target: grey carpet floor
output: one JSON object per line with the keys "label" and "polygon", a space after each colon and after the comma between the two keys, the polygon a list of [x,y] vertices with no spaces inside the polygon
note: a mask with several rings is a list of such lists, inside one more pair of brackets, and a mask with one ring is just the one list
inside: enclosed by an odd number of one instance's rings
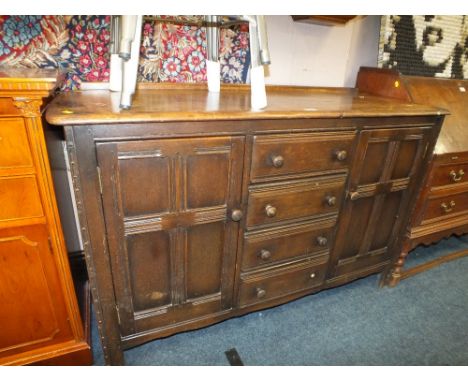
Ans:
{"label": "grey carpet floor", "polygon": [[[468,256],[442,265],[403,281],[395,288],[378,288],[378,275],[370,276],[340,287],[320,292],[277,307],[235,318],[201,329],[178,334],[133,348],[124,352],[127,365],[229,365],[224,351],[235,347],[245,365],[454,365],[468,365]],[[450,238],[428,247],[418,247],[410,254],[407,264],[411,266],[459,249],[468,248],[468,237]],[[104,365],[104,360],[95,323],[93,320],[92,334],[95,365]]]}

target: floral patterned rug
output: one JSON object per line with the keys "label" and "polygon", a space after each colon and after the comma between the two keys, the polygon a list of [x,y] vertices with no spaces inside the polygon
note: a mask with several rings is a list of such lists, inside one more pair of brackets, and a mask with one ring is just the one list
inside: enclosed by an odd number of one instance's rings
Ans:
{"label": "floral patterned rug", "polygon": [[[78,89],[82,82],[108,82],[109,75],[110,16],[16,16],[0,16],[0,66],[16,66],[63,69],[68,74],[64,89]],[[143,25],[138,80],[144,82],[206,82],[206,45],[205,28],[193,26],[151,21],[145,21]],[[240,26],[233,29],[221,29],[220,48],[221,77],[223,82],[232,83],[245,83],[249,64],[249,46],[248,27]],[[183,16],[188,21],[196,20],[196,16]]]}
{"label": "floral patterned rug", "polygon": [[382,16],[379,53],[379,67],[393,68],[406,75],[417,75],[430,77],[461,78],[468,79],[468,16],[457,15],[441,16],[428,16],[393,15],[389,16]]}

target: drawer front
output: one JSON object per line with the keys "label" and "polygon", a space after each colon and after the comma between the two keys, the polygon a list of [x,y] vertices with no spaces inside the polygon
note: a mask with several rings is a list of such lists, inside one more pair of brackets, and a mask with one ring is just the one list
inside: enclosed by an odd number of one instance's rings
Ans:
{"label": "drawer front", "polygon": [[464,189],[465,190],[458,193],[439,197],[434,197],[430,196],[425,210],[423,218],[423,222],[429,220],[439,218],[449,217],[463,213],[468,212],[468,190]]}
{"label": "drawer front", "polygon": [[239,303],[240,307],[259,303],[311,288],[319,286],[324,282],[326,271],[328,257],[326,257],[320,262],[308,262],[290,267],[284,268],[277,272],[265,273],[253,276],[243,276],[240,286]]}
{"label": "drawer front", "polygon": [[0,120],[0,172],[9,168],[20,167],[32,167],[33,163],[26,128],[22,118],[17,118],[5,119],[6,118]]}
{"label": "drawer front", "polygon": [[0,224],[15,220],[41,217],[44,215],[35,176],[31,174],[31,176],[0,178]]}
{"label": "drawer front", "polygon": [[434,168],[434,174],[431,183],[431,187],[438,187],[448,185],[453,185],[468,182],[468,163],[458,163],[456,164],[441,165]]}
{"label": "drawer front", "polygon": [[319,222],[311,223],[290,225],[286,227],[275,228],[266,230],[252,234],[247,234],[245,238],[242,265],[242,270],[246,270],[257,267],[267,265],[300,257],[305,257],[322,253],[328,251],[332,238],[332,231],[337,220],[333,218]]}
{"label": "drawer front", "polygon": [[307,218],[316,215],[336,213],[339,209],[341,202],[345,180],[345,177],[341,176],[340,177],[318,178],[311,180],[268,185],[268,186],[251,188],[249,196],[247,216],[247,228],[265,224],[266,225],[293,219]]}
{"label": "drawer front", "polygon": [[251,182],[260,182],[269,178],[291,178],[316,174],[325,171],[344,170],[348,167],[350,159],[350,151],[355,134],[354,133],[318,133],[300,134],[256,136],[254,138],[251,171]]}

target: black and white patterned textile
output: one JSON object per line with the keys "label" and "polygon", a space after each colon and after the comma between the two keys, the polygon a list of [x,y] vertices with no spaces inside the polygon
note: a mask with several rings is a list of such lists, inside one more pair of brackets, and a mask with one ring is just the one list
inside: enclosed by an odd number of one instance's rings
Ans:
{"label": "black and white patterned textile", "polygon": [[380,38],[378,63],[379,67],[395,69],[405,75],[416,75],[430,77],[436,77],[468,79],[468,16],[453,15],[449,16],[430,16],[392,15],[390,16],[382,16]]}

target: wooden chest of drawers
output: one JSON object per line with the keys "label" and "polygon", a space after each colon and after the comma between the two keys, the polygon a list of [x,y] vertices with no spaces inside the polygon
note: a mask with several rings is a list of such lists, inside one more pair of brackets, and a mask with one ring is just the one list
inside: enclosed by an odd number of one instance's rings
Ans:
{"label": "wooden chest of drawers", "polygon": [[46,114],[52,124],[64,126],[69,153],[95,309],[107,364],[123,364],[123,350],[153,339],[196,328],[251,311],[272,306],[373,273],[389,270],[394,255],[399,253],[409,210],[426,169],[444,114],[438,109],[360,95],[354,89],[268,88],[268,109],[255,113],[238,105],[249,105],[249,88],[222,87],[218,108],[214,110],[206,104],[206,90],[195,86],[174,89],[162,87],[138,91],[131,111],[112,113],[112,96],[105,91],[63,94],[56,98]]}
{"label": "wooden chest of drawers", "polygon": [[396,285],[400,280],[430,268],[443,262],[468,255],[468,249],[426,263],[408,270],[404,269],[404,263],[409,251],[420,244],[430,244],[450,235],[468,233],[468,124],[468,81],[451,79],[404,76],[394,71],[374,68],[361,68],[358,78],[358,87],[371,93],[390,96],[403,100],[445,108],[451,113],[446,117],[434,150],[433,160],[422,187],[411,220],[411,225],[408,229],[406,240],[396,267],[388,281],[389,285]]}
{"label": "wooden chest of drawers", "polygon": [[52,365],[88,365],[92,363],[91,349],[86,341],[75,295],[57,209],[42,126],[41,111],[43,99],[50,96],[59,77],[57,72],[52,70],[23,70],[3,69],[0,73],[0,324],[0,365],[22,365],[29,364]]}

